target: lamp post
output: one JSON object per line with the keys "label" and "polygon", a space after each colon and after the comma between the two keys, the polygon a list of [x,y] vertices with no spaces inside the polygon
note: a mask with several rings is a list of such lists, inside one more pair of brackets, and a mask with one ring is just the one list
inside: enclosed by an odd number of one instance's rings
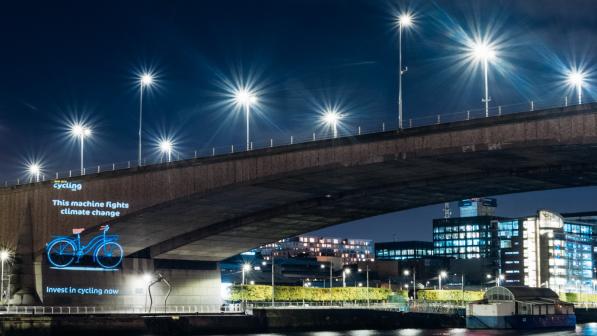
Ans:
{"label": "lamp post", "polygon": [[139,118],[138,141],[138,166],[142,166],[142,131],[143,109],[143,96],[144,88],[152,85],[154,80],[154,76],[149,73],[145,73],[140,76],[139,81],[140,98],[139,103]]}
{"label": "lamp post", "polygon": [[75,137],[79,139],[80,143],[80,167],[81,175],[85,175],[84,164],[84,140],[85,138],[90,136],[91,134],[91,129],[88,127],[82,124],[76,124],[72,126],[71,130],[71,134]]}
{"label": "lamp post", "polygon": [[492,46],[488,42],[480,41],[473,44],[470,51],[472,57],[477,61],[482,62],[483,67],[484,79],[484,97],[483,101],[485,105],[485,116],[488,117],[489,115],[489,105],[490,97],[489,99],[488,76],[488,72],[489,62],[496,57],[496,53]]}
{"label": "lamp post", "polygon": [[10,257],[10,252],[7,250],[4,250],[0,251],[0,259],[1,265],[0,270],[0,289],[1,301],[3,304],[5,299],[4,286],[4,269],[5,264],[8,260]]}
{"label": "lamp post", "polygon": [[[368,307],[370,305],[369,288],[369,266],[367,262],[366,265],[366,289],[367,299],[367,303]],[[362,272],[362,269],[358,269],[359,272]]]}
{"label": "lamp post", "polygon": [[578,102],[578,104],[582,104],[582,88],[584,81],[585,77],[584,73],[577,71],[572,71],[568,76],[568,80],[570,84],[574,86],[577,92]]}
{"label": "lamp post", "polygon": [[171,157],[173,145],[172,141],[168,139],[163,139],[165,140],[160,141],[159,146],[162,153],[167,155],[167,162],[171,162]]}
{"label": "lamp post", "polygon": [[235,91],[235,100],[237,105],[245,109],[246,125],[246,149],[247,151],[251,150],[250,141],[250,109],[251,105],[257,103],[258,98],[254,93],[249,90],[245,88],[241,88]]}
{"label": "lamp post", "polygon": [[246,275],[245,274],[251,270],[251,265],[247,263],[242,265],[242,284],[244,287],[245,283],[245,279]]}
{"label": "lamp post", "polygon": [[439,290],[442,290],[442,278],[447,277],[447,275],[446,271],[441,271],[438,276],[439,282]]}
{"label": "lamp post", "polygon": [[333,138],[337,138],[338,136],[338,123],[342,118],[343,117],[341,113],[334,109],[329,109],[324,112],[324,113],[321,119],[326,124],[332,128]]}
{"label": "lamp post", "polygon": [[352,271],[348,268],[347,268],[345,269],[344,269],[342,273],[343,279],[343,287],[346,287],[346,276],[350,274],[351,272]]}
{"label": "lamp post", "polygon": [[412,23],[412,16],[408,13],[404,13],[398,16],[399,40],[398,42],[399,46],[399,81],[398,104],[399,109],[398,118],[398,129],[403,129],[403,110],[402,87],[402,80],[403,74],[407,71],[407,67],[403,67],[402,62],[402,39],[403,29],[409,27]]}
{"label": "lamp post", "polygon": [[[416,268],[413,267],[413,274],[412,272],[413,280],[413,300],[417,301],[416,300],[416,279]],[[407,269],[408,270],[404,270],[404,272],[403,272],[405,276],[409,276],[410,275],[410,271]]]}
{"label": "lamp post", "polygon": [[501,286],[501,282],[505,279],[505,275],[503,274],[499,274],[496,280],[497,280],[496,282],[497,286]]}
{"label": "lamp post", "polygon": [[272,302],[272,307],[274,307],[275,301],[275,275],[274,277],[275,271],[275,256],[274,249],[272,246],[271,259],[271,273],[272,293],[271,304]]}
{"label": "lamp post", "polygon": [[30,163],[28,167],[28,172],[30,176],[30,183],[35,177],[35,181],[38,182],[40,181],[41,168],[39,164],[37,163]]}

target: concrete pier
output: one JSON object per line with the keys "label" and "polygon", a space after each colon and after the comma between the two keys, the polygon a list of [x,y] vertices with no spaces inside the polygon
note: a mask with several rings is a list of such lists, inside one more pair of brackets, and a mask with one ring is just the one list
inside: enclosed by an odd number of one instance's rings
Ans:
{"label": "concrete pier", "polygon": [[64,315],[38,316],[8,316],[0,317],[0,335],[84,335],[88,336],[99,335],[174,335],[239,334],[265,332],[296,331],[325,331],[371,329],[430,328],[452,328],[464,326],[464,319],[456,315],[416,313],[360,309],[258,309],[253,311],[253,315],[236,314],[140,315]]}

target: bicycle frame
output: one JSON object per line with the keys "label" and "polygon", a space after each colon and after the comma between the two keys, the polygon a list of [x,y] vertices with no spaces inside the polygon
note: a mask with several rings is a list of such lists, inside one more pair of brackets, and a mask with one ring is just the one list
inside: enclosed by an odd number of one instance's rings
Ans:
{"label": "bicycle frame", "polygon": [[[111,242],[118,242],[118,235],[106,235],[107,230],[108,232],[109,227],[103,230],[102,234],[98,235],[94,237],[86,244],[82,245],[81,242],[80,233],[76,234],[76,237],[70,236],[55,236],[46,246],[51,246],[54,242],[58,241],[65,240],[69,241],[74,244],[76,251],[75,250],[76,256],[75,254],[76,259],[75,263],[79,262],[81,258],[91,251],[95,251],[98,247],[106,243]],[[96,259],[95,253],[92,253],[94,263]]]}

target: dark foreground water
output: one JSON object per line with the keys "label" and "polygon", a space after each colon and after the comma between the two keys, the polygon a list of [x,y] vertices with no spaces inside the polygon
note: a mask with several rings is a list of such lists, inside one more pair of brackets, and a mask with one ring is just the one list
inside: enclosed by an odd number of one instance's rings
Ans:
{"label": "dark foreground water", "polygon": [[515,335],[565,336],[572,335],[593,335],[597,336],[597,323],[590,323],[586,324],[578,325],[575,330],[561,331],[550,331],[530,332],[502,330],[479,330],[475,331],[464,329],[440,329],[434,330],[412,329],[404,329],[388,331],[362,330],[335,332],[315,332],[293,333],[250,334],[245,336],[425,336],[458,335],[467,336],[502,335],[506,336]]}

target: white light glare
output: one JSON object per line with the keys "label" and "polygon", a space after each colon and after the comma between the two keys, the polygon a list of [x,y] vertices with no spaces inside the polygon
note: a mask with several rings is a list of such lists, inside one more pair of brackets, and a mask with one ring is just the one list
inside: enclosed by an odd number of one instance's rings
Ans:
{"label": "white light glare", "polygon": [[74,124],[71,128],[71,132],[73,136],[78,137],[87,137],[91,135],[91,129],[81,124]]}
{"label": "white light glare", "polygon": [[168,140],[162,140],[159,145],[160,149],[163,153],[169,153],[172,149],[173,146],[172,141]]}
{"label": "white light glare", "polygon": [[28,170],[29,174],[33,176],[37,176],[40,174],[41,170],[41,169],[40,165],[36,163],[33,163],[28,166]]}
{"label": "white light glare", "polygon": [[5,249],[0,251],[0,260],[1,262],[5,262],[10,259],[11,255],[11,252],[8,250]]}
{"label": "white light glare", "polygon": [[322,121],[329,125],[333,125],[337,123],[342,117],[340,113],[335,110],[328,110],[323,114],[322,119]]}
{"label": "white light glare", "polygon": [[398,16],[398,23],[400,26],[401,27],[410,27],[408,26],[412,25],[413,19],[412,15],[409,13],[404,13]]}
{"label": "white light glare", "polygon": [[582,86],[585,78],[585,74],[581,72],[577,71],[571,71],[568,76],[568,80],[571,85],[578,86]]}
{"label": "white light glare", "polygon": [[257,97],[254,93],[249,90],[245,88],[241,88],[236,90],[234,94],[236,103],[239,105],[245,106],[249,106],[256,103],[258,99],[257,98]]}
{"label": "white light glare", "polygon": [[154,79],[153,75],[149,73],[145,73],[140,76],[140,81],[141,85],[146,86],[148,86],[152,84]]}
{"label": "white light glare", "polygon": [[475,42],[471,50],[472,56],[476,59],[480,61],[491,60],[495,58],[496,57],[496,53],[492,46],[485,42]]}

